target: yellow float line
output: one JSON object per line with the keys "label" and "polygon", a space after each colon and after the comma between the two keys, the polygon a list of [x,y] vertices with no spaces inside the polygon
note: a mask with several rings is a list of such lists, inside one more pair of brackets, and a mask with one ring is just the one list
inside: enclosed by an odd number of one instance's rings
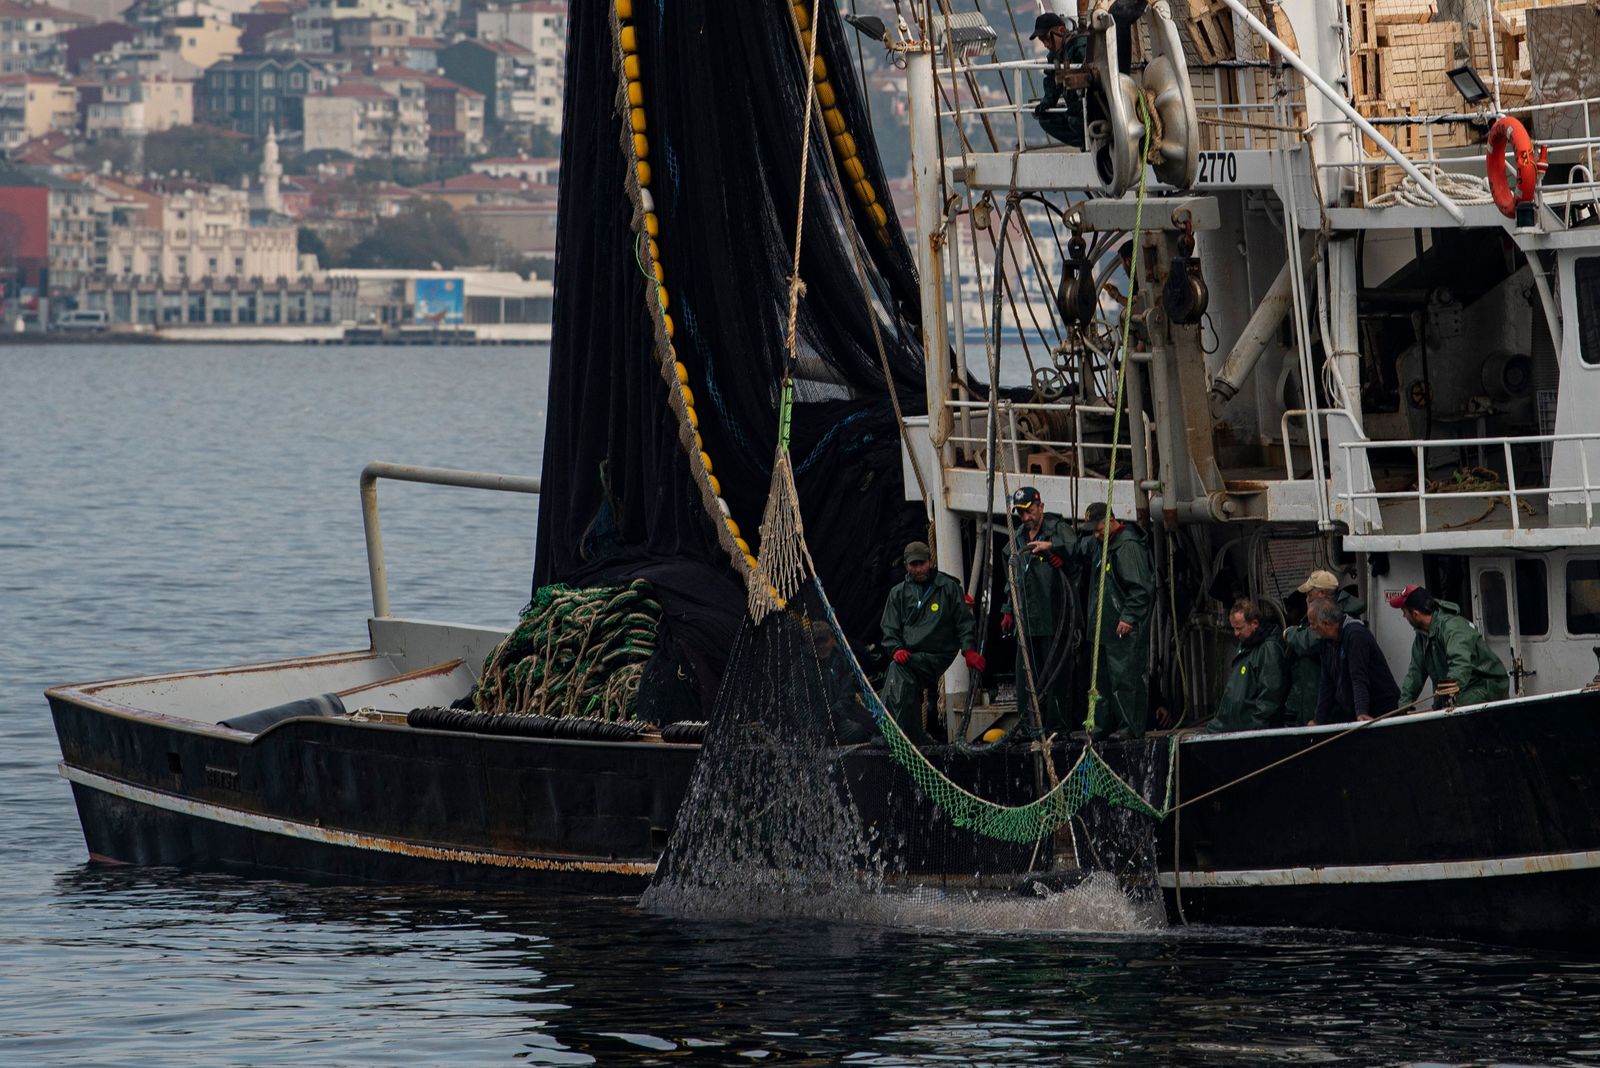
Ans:
{"label": "yellow float line", "polygon": [[678,394],[694,443],[693,455],[698,458],[702,473],[736,551],[735,562],[742,562],[751,574],[758,570],[758,562],[724,498],[710,458],[704,448],[687,366],[678,359],[672,343],[676,327],[668,311],[670,300],[665,284],[665,272],[660,259],[660,220],[650,208],[654,206],[649,191],[652,177],[646,115],[636,28],[631,24],[634,0],[615,0],[616,33],[626,87],[635,176],[641,191],[642,216],[650,267],[656,281],[655,294],[657,309],[675,374]]}
{"label": "yellow float line", "polygon": [[[856,198],[873,222],[877,237],[887,247],[890,242],[887,211],[879,201],[877,192],[869,181],[854,138],[849,132],[843,112],[837,107],[838,96],[832,84],[825,61],[820,54],[814,60],[813,77],[816,84],[816,96],[842,177],[850,186]],[[811,34],[810,9],[805,0],[793,0],[792,11],[799,32],[804,56],[811,53]]]}

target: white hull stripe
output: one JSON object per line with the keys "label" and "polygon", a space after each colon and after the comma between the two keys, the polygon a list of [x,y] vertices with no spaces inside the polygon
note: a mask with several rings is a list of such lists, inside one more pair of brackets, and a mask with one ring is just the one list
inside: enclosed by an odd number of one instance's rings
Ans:
{"label": "white hull stripe", "polygon": [[64,764],[57,765],[61,775],[73,783],[146,806],[260,832],[322,844],[447,862],[555,873],[611,874],[648,877],[654,873],[656,863],[576,860],[442,847],[401,839],[345,831],[248,812],[149,789]]}
{"label": "white hull stripe", "polygon": [[[1422,882],[1559,873],[1600,867],[1600,850],[1463,861],[1376,865],[1309,867],[1244,871],[1182,872],[1181,887],[1185,889],[1223,889]],[[1172,889],[1181,884],[1171,871],[1159,873],[1159,881],[1164,888]]]}

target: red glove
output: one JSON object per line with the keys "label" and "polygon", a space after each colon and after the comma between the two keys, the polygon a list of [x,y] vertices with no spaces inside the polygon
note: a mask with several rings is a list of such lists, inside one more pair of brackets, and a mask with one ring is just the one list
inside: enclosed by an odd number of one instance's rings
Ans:
{"label": "red glove", "polygon": [[986,668],[986,660],[980,653],[975,650],[967,650],[963,654],[966,663],[969,668],[977,672],[983,672]]}
{"label": "red glove", "polygon": [[1047,561],[1052,568],[1059,570],[1064,566],[1064,560],[1060,555],[1053,553],[1048,556]]}
{"label": "red glove", "polygon": [[970,607],[975,606],[976,603],[974,598],[970,595],[964,595],[964,603]]}
{"label": "red glove", "polygon": [[902,649],[898,649],[893,653],[892,658],[894,662],[902,665],[909,662],[911,655],[908,650]]}
{"label": "red glove", "polygon": [[1008,612],[1001,617],[1000,628],[1002,635],[1009,634],[1014,626],[1014,618],[1012,614]]}

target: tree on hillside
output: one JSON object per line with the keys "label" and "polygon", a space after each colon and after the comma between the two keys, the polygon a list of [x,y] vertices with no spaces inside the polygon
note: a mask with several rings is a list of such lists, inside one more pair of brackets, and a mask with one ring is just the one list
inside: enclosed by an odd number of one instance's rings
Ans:
{"label": "tree on hillside", "polygon": [[[145,135],[141,173],[169,174],[186,172],[200,181],[236,185],[242,176],[256,174],[261,162],[260,150],[248,141],[226,132],[203,126],[187,126]],[[126,172],[135,168],[137,149],[133,139],[107,137],[82,146],[78,154],[81,162],[95,170],[108,161],[112,170]]]}
{"label": "tree on hillside", "polygon": [[465,222],[443,201],[429,199],[409,202],[394,218],[381,221],[368,236],[351,248],[344,258],[343,267],[425,269],[435,263],[445,268],[494,262],[497,251],[494,240],[469,223]]}

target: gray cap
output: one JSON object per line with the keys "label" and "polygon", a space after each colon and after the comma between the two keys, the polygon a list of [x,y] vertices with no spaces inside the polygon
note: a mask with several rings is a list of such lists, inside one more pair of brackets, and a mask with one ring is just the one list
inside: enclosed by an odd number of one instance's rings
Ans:
{"label": "gray cap", "polygon": [[916,541],[908,544],[905,549],[902,560],[907,563],[931,561],[931,548],[924,542]]}

